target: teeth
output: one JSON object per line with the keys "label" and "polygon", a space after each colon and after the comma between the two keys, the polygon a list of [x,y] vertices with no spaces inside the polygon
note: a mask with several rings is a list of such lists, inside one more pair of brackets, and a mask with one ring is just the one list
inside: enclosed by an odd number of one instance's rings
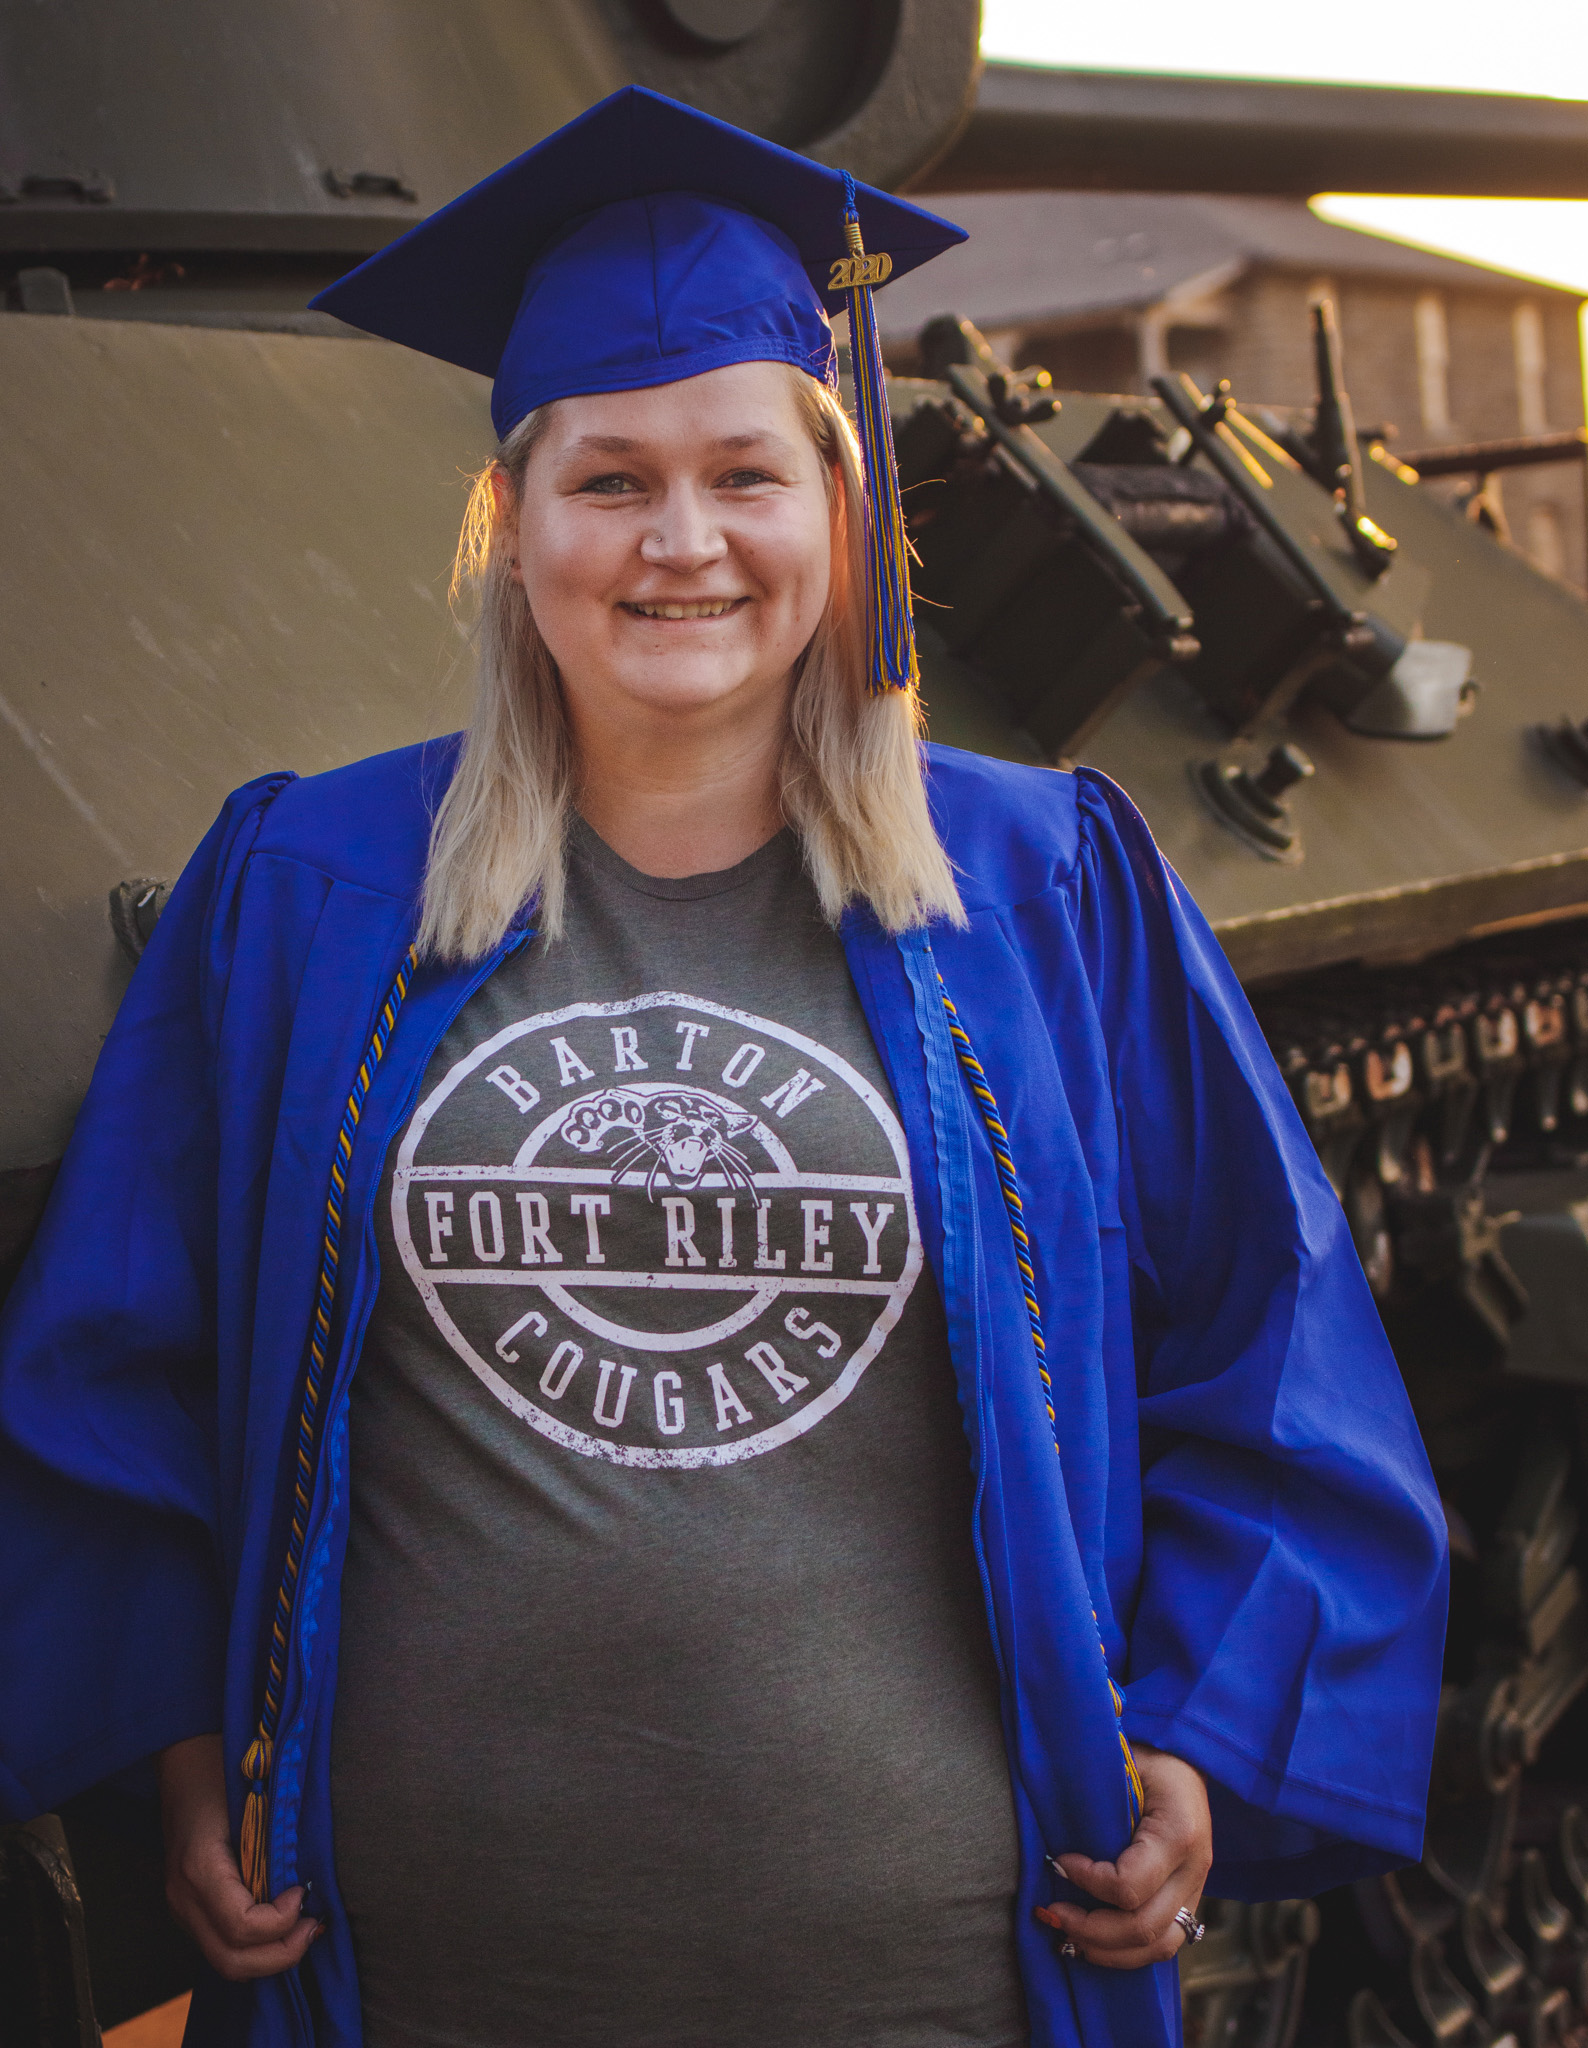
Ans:
{"label": "teeth", "polygon": [[675,620],[717,617],[731,610],[736,600],[729,599],[685,604],[653,604],[633,603],[628,608],[643,616]]}

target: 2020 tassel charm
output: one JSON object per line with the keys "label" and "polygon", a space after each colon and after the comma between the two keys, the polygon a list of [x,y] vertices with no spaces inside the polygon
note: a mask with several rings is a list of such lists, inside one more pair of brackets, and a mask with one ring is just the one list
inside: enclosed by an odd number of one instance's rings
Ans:
{"label": "2020 tassel charm", "polygon": [[909,543],[903,515],[873,290],[892,273],[889,254],[865,252],[858,216],[854,178],[846,171],[844,224],[850,255],[833,263],[828,289],[846,291],[857,424],[865,472],[871,690],[879,695],[890,688],[911,689],[918,678],[909,575]]}

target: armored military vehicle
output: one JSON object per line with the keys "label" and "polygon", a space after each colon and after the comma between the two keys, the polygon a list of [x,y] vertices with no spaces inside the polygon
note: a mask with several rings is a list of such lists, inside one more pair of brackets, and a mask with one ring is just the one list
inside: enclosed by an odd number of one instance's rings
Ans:
{"label": "armored military vehicle", "polygon": [[[1577,1554],[1588,1367],[1588,607],[1422,484],[1415,469],[1355,430],[1330,306],[1316,308],[1317,404],[1284,414],[1164,376],[1148,398],[1053,393],[1042,372],[1000,364],[969,324],[945,317],[920,337],[930,378],[895,382],[894,418],[918,567],[929,709],[936,736],[1014,759],[1100,766],[1130,790],[1238,968],[1343,1205],[1405,1376],[1447,1505],[1455,1563],[1451,1629],[1427,1854],[1420,1867],[1303,1909],[1222,1909],[1218,1954],[1191,1955],[1184,1970],[1191,2039],[1285,2041],[1294,2026],[1302,1953],[1318,1933],[1300,2038],[1364,2048],[1572,2040],[1588,2021],[1588,1770],[1580,1705],[1588,1674],[1588,1618]],[[1456,459],[1480,469],[1505,451],[1464,450]]]}
{"label": "armored military vehicle", "polygon": [[[1588,1776],[1579,1735],[1588,1635],[1578,1553],[1588,1348],[1588,607],[1422,485],[1415,468],[1356,431],[1331,320],[1317,316],[1318,403],[1283,414],[1166,378],[1149,397],[1055,392],[1040,371],[1003,364],[947,307],[922,338],[923,377],[894,380],[894,415],[915,548],[928,714],[936,738],[1020,760],[1101,766],[1131,792],[1242,974],[1349,1216],[1447,1497],[1455,1562],[1452,1628],[1428,1854],[1419,1868],[1315,1902],[1209,1907],[1209,1937],[1182,1966],[1188,2040],[1260,2048],[1567,2042],[1588,2026]],[[307,771],[453,727],[464,715],[445,585],[467,474],[489,451],[483,384],[302,311],[316,286],[615,85],[638,78],[884,184],[920,180],[955,139],[975,91],[975,0],[537,0],[385,5],[348,20],[293,0],[256,15],[70,0],[49,10],[0,6],[1,411],[9,460],[0,527],[8,635],[0,659],[0,847],[11,970],[0,984],[0,1268],[21,1257],[105,1029],[170,883],[231,785],[276,765]],[[0,1961],[8,2041],[78,2044],[190,1983],[194,1956],[165,1919],[149,1813],[133,1791],[110,1786],[0,1840]],[[1006,185],[1052,136],[1003,78],[947,162]],[[1461,451],[1476,475],[1529,451]]]}

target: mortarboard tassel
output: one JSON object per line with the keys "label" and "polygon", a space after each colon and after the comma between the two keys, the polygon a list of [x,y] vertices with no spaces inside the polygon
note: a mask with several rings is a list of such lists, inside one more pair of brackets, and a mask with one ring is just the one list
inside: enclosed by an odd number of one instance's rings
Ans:
{"label": "mortarboard tassel", "polygon": [[830,289],[846,289],[857,422],[865,472],[867,525],[866,548],[869,593],[870,687],[876,696],[891,688],[911,688],[918,678],[909,576],[909,545],[904,522],[873,290],[891,274],[892,260],[885,252],[867,256],[862,240],[853,176],[845,171],[845,228],[850,254],[834,264]]}

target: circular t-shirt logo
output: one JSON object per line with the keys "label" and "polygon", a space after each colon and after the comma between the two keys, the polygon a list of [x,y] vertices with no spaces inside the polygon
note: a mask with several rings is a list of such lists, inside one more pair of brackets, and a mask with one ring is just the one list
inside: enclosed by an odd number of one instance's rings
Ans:
{"label": "circular t-shirt logo", "polygon": [[511,1023],[454,1065],[416,1110],[398,1153],[391,1198],[395,1241],[403,1263],[445,1341],[495,1397],[537,1432],[575,1452],[638,1468],[723,1465],[768,1451],[813,1427],[847,1398],[897,1322],[922,1266],[904,1136],[888,1102],[850,1064],[812,1039],[770,1020],[676,993],[652,993],[619,1004],[581,1004]]}

